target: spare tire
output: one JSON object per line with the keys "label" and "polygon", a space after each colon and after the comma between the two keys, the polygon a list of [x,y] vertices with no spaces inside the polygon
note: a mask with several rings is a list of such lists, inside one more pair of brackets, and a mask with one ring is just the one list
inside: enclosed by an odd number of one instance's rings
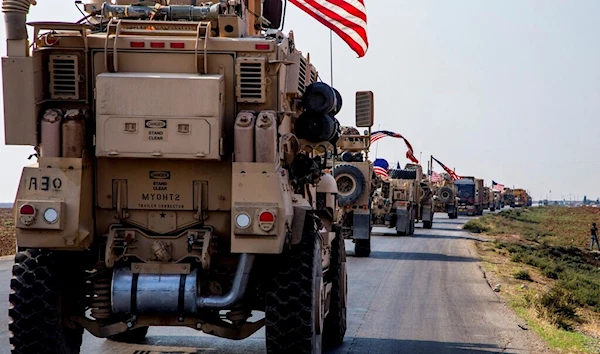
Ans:
{"label": "spare tire", "polygon": [[454,193],[452,189],[448,187],[442,187],[438,192],[438,196],[440,200],[444,203],[451,203],[454,198]]}
{"label": "spare tire", "polygon": [[314,82],[307,87],[302,97],[302,105],[307,111],[324,115],[329,113],[337,107],[337,98],[334,89],[330,86],[321,82]]}
{"label": "spare tire", "polygon": [[366,189],[366,180],[360,169],[351,165],[343,164],[341,165],[337,165],[334,169],[333,174],[336,180],[338,191],[337,199],[340,206],[348,206],[354,204],[362,195]]}
{"label": "spare tire", "polygon": [[338,90],[332,87],[333,90],[335,94],[336,100],[336,104],[332,111],[329,113],[333,116],[337,115],[341,110],[342,106],[342,97]]}

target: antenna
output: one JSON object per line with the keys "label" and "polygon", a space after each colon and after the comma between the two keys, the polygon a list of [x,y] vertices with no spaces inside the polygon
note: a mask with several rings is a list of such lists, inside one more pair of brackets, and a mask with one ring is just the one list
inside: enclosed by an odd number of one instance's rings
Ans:
{"label": "antenna", "polygon": [[331,84],[332,88],[334,86],[333,75],[333,34],[332,36],[333,31],[331,29],[330,31],[329,39],[330,43],[330,72]]}

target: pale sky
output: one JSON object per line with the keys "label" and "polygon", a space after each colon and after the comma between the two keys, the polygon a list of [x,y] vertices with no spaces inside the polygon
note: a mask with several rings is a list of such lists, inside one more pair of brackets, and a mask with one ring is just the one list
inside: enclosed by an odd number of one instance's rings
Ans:
{"label": "pale sky", "polygon": [[[535,200],[546,198],[551,189],[553,199],[584,197],[595,199],[600,196],[600,184],[596,181],[600,172],[599,142],[600,124],[596,117],[600,111],[600,20],[600,0],[563,1],[557,0],[451,0],[365,0],[368,14],[369,49],[365,57],[358,59],[342,40],[333,36],[334,85],[344,97],[344,106],[338,118],[345,125],[352,125],[354,120],[354,91],[371,89],[375,94],[375,128],[390,130],[408,137],[424,167],[431,154],[462,175],[472,175],[485,179],[487,186],[493,181],[530,190]],[[289,3],[284,31],[294,30],[297,48],[310,56],[324,81],[330,82],[329,51],[329,30]],[[13,202],[22,167],[31,162],[26,159],[34,150],[30,147],[4,146],[3,124],[0,128],[0,159],[4,164],[0,180],[0,202]],[[71,0],[39,0],[32,9],[27,21],[76,21],[81,17]],[[378,157],[386,158],[390,163],[406,163],[404,143],[398,139],[386,138],[378,142]],[[5,55],[5,32],[3,24],[0,29],[1,54]]]}

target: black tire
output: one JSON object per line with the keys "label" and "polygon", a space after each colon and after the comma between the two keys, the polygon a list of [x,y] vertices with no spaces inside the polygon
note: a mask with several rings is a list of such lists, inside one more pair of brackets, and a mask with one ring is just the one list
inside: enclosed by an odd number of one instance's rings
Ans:
{"label": "black tire", "polygon": [[79,353],[82,340],[83,328],[75,324],[70,327],[64,326],[64,318],[70,315],[84,315],[83,294],[84,287],[83,278],[83,268],[76,265],[62,266],[56,253],[37,249],[27,249],[17,253],[12,272],[9,314],[10,343],[13,348],[12,354],[44,354],[66,354]]}
{"label": "black tire", "polygon": [[342,97],[339,91],[336,89],[332,87],[333,90],[335,94],[336,100],[336,104],[334,108],[331,112],[330,114],[333,116],[337,115],[341,110],[343,102]]}
{"label": "black tire", "polygon": [[336,108],[336,95],[333,88],[325,83],[321,82],[314,82],[307,87],[302,97],[302,105],[305,110],[319,114],[328,114]]}
{"label": "black tire", "polygon": [[432,227],[432,221],[423,221],[423,228],[427,229],[431,229]]}
{"label": "black tire", "polygon": [[263,15],[267,20],[271,22],[271,25],[267,28],[278,29],[281,25],[282,16],[283,4],[282,0],[265,0],[263,4]]}
{"label": "black tire", "polygon": [[337,165],[334,169],[334,174],[338,188],[338,193],[337,198],[339,206],[346,206],[354,204],[362,196],[366,189],[366,180],[360,169],[352,165],[343,164],[341,165]]}
{"label": "black tire", "polygon": [[332,285],[330,296],[330,301],[329,312],[324,321],[323,342],[326,347],[333,347],[342,344],[347,328],[347,274],[345,245],[344,240],[339,236],[334,239],[332,246],[330,267],[328,271],[328,280]]}
{"label": "black tire", "polygon": [[371,248],[371,244],[370,239],[357,239],[359,240],[355,240],[355,256],[358,257],[368,257],[370,256]]}
{"label": "black tire", "polygon": [[277,258],[276,264],[273,268],[275,272],[267,285],[266,298],[265,331],[267,353],[300,353],[304,354],[321,353],[322,341],[322,335],[318,333],[316,324],[318,316],[322,316],[322,312],[318,313],[322,306],[317,304],[319,298],[322,273],[322,262],[320,242],[313,225],[313,230],[306,230],[310,227],[305,228],[302,241],[293,247],[291,251],[286,252]]}
{"label": "black tire", "polygon": [[109,336],[107,339],[118,342],[129,343],[138,343],[143,342],[148,332],[149,328],[150,327],[147,326],[143,327],[139,327],[113,336]]}
{"label": "black tire", "polygon": [[454,193],[452,189],[448,187],[443,187],[438,191],[438,195],[439,197],[441,202],[446,203],[450,203],[454,198]]}

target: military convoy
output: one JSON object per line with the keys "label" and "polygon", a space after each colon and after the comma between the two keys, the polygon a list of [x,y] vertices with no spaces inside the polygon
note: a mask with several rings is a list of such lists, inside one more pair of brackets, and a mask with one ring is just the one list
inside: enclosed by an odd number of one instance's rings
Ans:
{"label": "military convoy", "polygon": [[[347,285],[345,244],[336,215],[339,200],[355,193],[337,189],[344,169],[334,170],[339,182],[326,170],[341,132],[336,116],[342,105],[338,91],[321,82],[309,57],[298,50],[292,32],[285,34],[278,30],[282,17],[282,0],[233,0],[207,4],[181,0],[162,5],[157,1],[83,1],[88,17],[76,23],[32,22],[34,36],[30,44],[25,27],[30,0],[3,0],[3,10],[7,27],[7,57],[2,58],[6,144],[34,146],[38,162],[24,168],[15,202],[17,249],[10,296],[10,341],[14,353],[78,353],[84,329],[96,336],[121,341],[141,341],[150,326],[184,326],[229,339],[245,339],[264,326],[267,353],[320,353],[322,346],[342,343],[346,329]],[[371,126],[373,117],[372,92],[358,92],[356,126]],[[363,210],[354,211],[354,239],[364,236]],[[255,310],[265,312],[264,319],[253,320]],[[367,198],[354,201],[368,207]]]}
{"label": "military convoy", "polygon": [[342,134],[337,143],[338,152],[333,170],[338,189],[339,221],[344,239],[352,239],[355,245],[355,257],[369,257],[371,249],[371,210],[372,196],[375,190],[377,179],[373,169],[373,164],[368,158],[368,152],[370,145],[370,129],[362,136],[357,129],[352,127],[342,127]]}

